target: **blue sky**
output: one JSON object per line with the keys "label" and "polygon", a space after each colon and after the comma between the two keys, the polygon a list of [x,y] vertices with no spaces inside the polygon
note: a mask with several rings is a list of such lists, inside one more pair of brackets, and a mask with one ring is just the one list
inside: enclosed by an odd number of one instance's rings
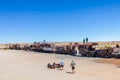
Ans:
{"label": "blue sky", "polygon": [[118,0],[0,0],[0,43],[7,43],[26,42],[43,41],[44,38],[47,41],[82,41],[84,37],[88,37],[90,41],[120,41],[120,34],[119,36],[120,28],[120,1]]}

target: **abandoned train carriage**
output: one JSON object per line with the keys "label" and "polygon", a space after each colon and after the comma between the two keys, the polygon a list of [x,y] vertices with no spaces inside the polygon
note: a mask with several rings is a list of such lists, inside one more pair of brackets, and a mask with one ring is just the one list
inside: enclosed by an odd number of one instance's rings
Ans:
{"label": "abandoned train carriage", "polygon": [[60,54],[64,54],[69,55],[67,54],[72,55],[76,54],[75,45],[74,44],[72,45],[71,43],[68,45],[56,46],[55,48],[55,52]]}
{"label": "abandoned train carriage", "polygon": [[78,55],[90,57],[102,57],[106,58],[110,57],[108,58],[114,57],[118,57],[116,58],[120,57],[120,49],[118,45],[114,48],[101,49],[97,49],[96,51],[96,49],[98,45],[98,43],[92,43],[88,42],[90,43],[79,44],[81,43],[75,43],[73,44],[71,43],[68,45],[55,46],[55,44],[45,43],[35,43],[30,45],[26,44],[25,44],[21,46],[20,44],[17,44],[9,45],[9,49],[21,50],[25,50],[34,51],[41,52],[52,53],[63,54],[74,55]]}
{"label": "abandoned train carriage", "polygon": [[9,49],[21,50],[19,49],[21,49],[20,44],[11,44],[10,46],[9,44]]}
{"label": "abandoned train carriage", "polygon": [[91,56],[94,56],[96,48],[98,44],[99,43],[85,43],[83,44],[78,44],[77,47],[77,54],[81,54],[83,56],[89,56],[87,57]]}

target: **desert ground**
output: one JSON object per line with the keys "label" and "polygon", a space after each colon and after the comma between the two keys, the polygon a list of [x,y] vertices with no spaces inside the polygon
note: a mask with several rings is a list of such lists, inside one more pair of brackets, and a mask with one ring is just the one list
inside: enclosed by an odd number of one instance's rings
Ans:
{"label": "desert ground", "polygon": [[[95,58],[81,57],[77,57],[66,55],[54,54],[42,53],[26,51],[7,50],[6,50],[0,50],[0,80],[120,80],[120,68],[119,64],[116,64],[106,63],[104,59],[100,58]],[[65,67],[63,71],[62,71],[58,69],[52,69],[54,70],[49,69],[46,67],[48,63],[54,63],[52,62],[59,63],[62,58],[65,60]],[[76,66],[76,72],[75,74],[71,74],[71,70],[70,65],[71,60],[73,60],[75,61],[77,65]],[[108,59],[107,60],[108,62]]]}

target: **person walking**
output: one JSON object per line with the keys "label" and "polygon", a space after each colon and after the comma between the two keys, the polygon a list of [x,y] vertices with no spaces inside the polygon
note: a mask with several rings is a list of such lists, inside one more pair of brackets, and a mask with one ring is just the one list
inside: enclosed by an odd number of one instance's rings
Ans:
{"label": "person walking", "polygon": [[61,59],[60,63],[61,69],[62,71],[63,69],[65,64],[64,59]]}
{"label": "person walking", "polygon": [[76,73],[75,72],[75,67],[76,63],[72,60],[71,64],[70,65],[71,69],[72,67],[72,74]]}

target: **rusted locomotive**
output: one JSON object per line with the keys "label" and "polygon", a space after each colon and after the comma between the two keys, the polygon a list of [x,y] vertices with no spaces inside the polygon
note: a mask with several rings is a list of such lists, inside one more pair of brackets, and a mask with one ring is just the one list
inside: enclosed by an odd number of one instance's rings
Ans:
{"label": "rusted locomotive", "polygon": [[21,48],[19,44],[12,44],[14,45],[9,45],[9,49],[11,49],[20,50]]}
{"label": "rusted locomotive", "polygon": [[34,43],[29,45],[27,44],[23,45],[25,46],[20,46],[20,44],[17,44],[9,45],[9,49],[21,50],[34,51],[38,52],[53,53],[59,54],[72,55],[78,55],[88,57],[96,57],[109,58],[113,57],[118,58],[120,57],[120,50],[119,45],[116,45],[116,47],[112,48],[96,49],[96,48],[98,44],[99,43],[89,43],[91,42],[87,43],[80,43],[82,44],[78,43],[71,44],[73,43],[71,43],[67,45],[56,46],[55,44],[49,43],[41,43],[37,42],[39,43]]}

